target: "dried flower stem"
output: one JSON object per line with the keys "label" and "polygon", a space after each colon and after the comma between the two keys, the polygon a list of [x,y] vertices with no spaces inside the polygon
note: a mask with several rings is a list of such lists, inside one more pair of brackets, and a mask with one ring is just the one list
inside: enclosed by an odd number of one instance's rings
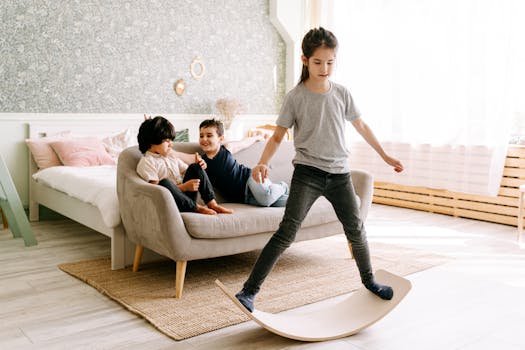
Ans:
{"label": "dried flower stem", "polygon": [[229,129],[236,115],[245,111],[245,108],[239,100],[232,98],[221,98],[216,101],[216,107],[218,111],[221,115],[221,120],[224,124],[225,129]]}

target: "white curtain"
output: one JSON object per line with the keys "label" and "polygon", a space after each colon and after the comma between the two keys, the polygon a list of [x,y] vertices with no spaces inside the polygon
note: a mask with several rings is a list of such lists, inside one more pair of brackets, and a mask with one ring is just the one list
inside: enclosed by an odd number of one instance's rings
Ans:
{"label": "white curtain", "polygon": [[513,0],[334,0],[328,11],[326,27],[332,30],[339,40],[336,72],[333,79],[349,88],[362,115],[388,152],[402,160],[406,169],[402,174],[395,174],[349,126],[353,167],[367,169],[373,173],[377,181],[445,189],[473,194],[497,195],[502,175],[510,132],[511,121],[514,116],[518,99],[524,99],[525,27],[525,2]]}

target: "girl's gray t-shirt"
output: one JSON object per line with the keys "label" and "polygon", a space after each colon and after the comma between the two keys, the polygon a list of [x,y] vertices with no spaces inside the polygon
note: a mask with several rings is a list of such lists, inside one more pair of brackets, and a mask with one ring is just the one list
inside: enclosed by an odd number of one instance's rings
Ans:
{"label": "girl's gray t-shirt", "polygon": [[348,158],[349,151],[346,146],[345,135],[346,121],[351,121],[361,116],[354,103],[349,91],[343,86],[330,81],[330,89],[325,93],[316,93],[309,90],[301,82],[286,95],[276,123],[280,127],[293,128],[294,142],[296,154],[292,164],[302,164],[312,166],[330,173],[350,173]]}

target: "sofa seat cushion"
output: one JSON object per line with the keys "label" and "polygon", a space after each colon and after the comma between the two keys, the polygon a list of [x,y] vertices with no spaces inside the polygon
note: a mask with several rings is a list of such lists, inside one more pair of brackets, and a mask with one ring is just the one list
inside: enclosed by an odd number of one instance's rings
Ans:
{"label": "sofa seat cushion", "polygon": [[[193,238],[206,239],[219,239],[233,237],[246,236],[261,233],[272,232],[277,230],[284,214],[284,208],[262,207],[252,206],[243,204],[227,203],[225,206],[234,210],[234,214],[205,215],[196,213],[183,212],[181,215],[187,231]],[[338,220],[331,204],[324,197],[320,197],[314,204],[303,222],[301,227],[309,227],[316,226],[332,222]]]}

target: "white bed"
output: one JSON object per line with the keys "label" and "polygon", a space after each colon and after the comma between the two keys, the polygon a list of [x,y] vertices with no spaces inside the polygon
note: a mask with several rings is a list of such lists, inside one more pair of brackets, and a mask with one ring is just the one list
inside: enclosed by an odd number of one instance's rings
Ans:
{"label": "white bed", "polygon": [[[107,236],[111,238],[111,261],[112,269],[120,269],[131,263],[132,259],[133,246],[125,239],[125,232],[119,218],[111,220],[105,220],[99,208],[95,205],[76,198],[34,179],[33,175],[39,170],[30,153],[29,154],[29,190],[30,194],[29,209],[30,221],[39,221],[39,204],[48,208]],[[55,134],[69,130],[75,136],[96,136],[100,138],[117,134],[128,128],[136,130],[142,121],[139,117],[133,119],[103,120],[86,120],[76,121],[62,120],[46,122],[33,122],[29,124],[29,138],[37,138]],[[116,176],[115,178],[115,189],[116,187]]]}
{"label": "white bed", "polygon": [[33,175],[33,179],[37,183],[49,187],[97,207],[101,213],[103,223],[108,227],[115,227],[119,225],[121,221],[119,209],[119,205],[115,182],[117,169],[115,165],[105,165],[78,167],[67,166],[53,166],[40,170]]}

